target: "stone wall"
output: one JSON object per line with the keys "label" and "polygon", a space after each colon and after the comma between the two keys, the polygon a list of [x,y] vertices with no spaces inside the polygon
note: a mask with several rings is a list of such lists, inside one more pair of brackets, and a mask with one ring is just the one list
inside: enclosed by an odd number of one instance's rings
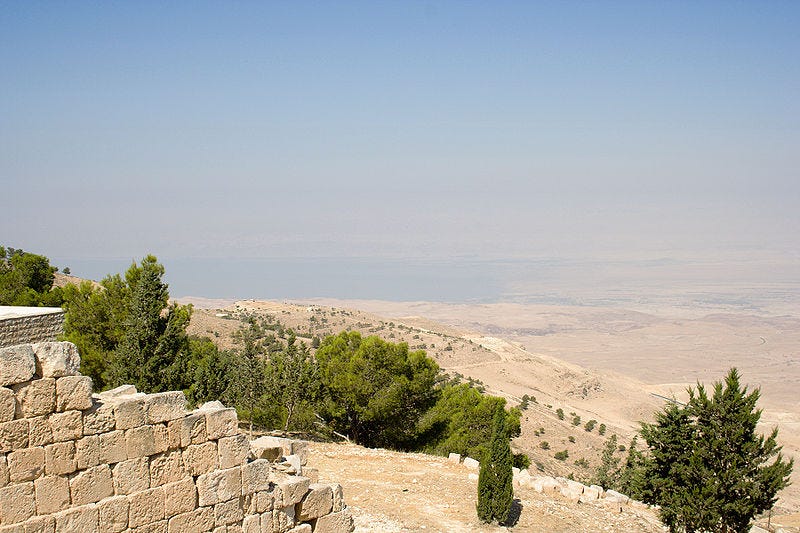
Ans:
{"label": "stone wall", "polygon": [[38,308],[22,307],[0,306],[0,348],[10,346],[27,343],[33,343],[56,340],[58,335],[63,334],[64,312],[59,308]]}
{"label": "stone wall", "polygon": [[252,443],[239,431],[236,412],[215,401],[188,412],[183,392],[141,394],[132,385],[93,395],[91,379],[78,373],[80,359],[74,344],[49,342],[0,348],[0,533],[57,532],[277,533],[350,532],[354,526],[345,506],[339,484],[319,484],[301,475],[303,448],[296,443],[261,438]]}

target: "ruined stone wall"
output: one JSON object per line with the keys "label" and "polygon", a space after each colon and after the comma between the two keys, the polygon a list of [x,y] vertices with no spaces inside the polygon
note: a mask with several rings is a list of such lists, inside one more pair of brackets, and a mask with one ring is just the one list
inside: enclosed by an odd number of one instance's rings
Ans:
{"label": "ruined stone wall", "polygon": [[74,344],[49,342],[0,348],[0,533],[57,532],[275,533],[350,532],[354,526],[345,508],[340,485],[315,483],[300,474],[302,457],[292,454],[292,444],[259,440],[255,447],[239,432],[236,412],[215,401],[189,413],[183,392],[141,394],[132,385],[93,395],[91,379],[78,373],[80,359]]}
{"label": "ruined stone wall", "polygon": [[[0,312],[0,348],[25,343],[35,343],[47,341],[55,341],[58,335],[63,334],[64,313],[61,309],[45,308],[35,308],[35,312],[22,313],[19,311],[31,308],[23,308],[1,307]],[[2,312],[2,310],[12,310],[13,312]]]}

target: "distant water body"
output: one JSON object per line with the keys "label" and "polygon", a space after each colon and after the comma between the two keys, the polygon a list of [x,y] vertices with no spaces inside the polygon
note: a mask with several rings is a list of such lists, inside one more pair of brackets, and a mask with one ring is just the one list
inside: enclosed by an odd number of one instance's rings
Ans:
{"label": "distant water body", "polygon": [[[726,262],[710,263],[665,259],[630,261],[610,261],[567,259],[486,260],[467,258],[441,260],[352,258],[282,258],[278,259],[162,258],[171,295],[226,299],[263,299],[284,300],[316,298],[389,300],[394,301],[433,301],[453,303],[487,303],[503,301],[566,305],[593,305],[637,301],[669,293],[671,297],[683,292],[689,303],[698,298],[747,308],[753,303],[747,295],[757,290],[760,298],[773,291],[776,299],[798,298],[797,265],[762,272],[764,268],[744,261],[739,266]],[[52,258],[59,267],[69,266],[74,275],[98,280],[110,273],[124,273],[132,260],[97,260]],[[765,273],[768,279],[758,279]]]}

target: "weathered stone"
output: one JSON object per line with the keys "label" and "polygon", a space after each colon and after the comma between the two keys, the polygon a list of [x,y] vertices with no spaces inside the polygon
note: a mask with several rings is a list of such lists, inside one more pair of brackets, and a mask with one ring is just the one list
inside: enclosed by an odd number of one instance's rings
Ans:
{"label": "weathered stone", "polygon": [[465,457],[462,464],[466,467],[473,470],[477,470],[481,467],[479,461],[469,457]]}
{"label": "weathered stone", "polygon": [[82,505],[99,501],[104,498],[112,496],[114,493],[111,470],[108,465],[100,465],[77,473],[70,480],[70,492],[73,505]]}
{"label": "weathered stone", "polygon": [[75,471],[77,467],[75,447],[74,441],[56,443],[45,446],[45,473],[48,475],[61,475],[68,474]]}
{"label": "weathered stone", "polygon": [[22,524],[24,533],[55,533],[55,521],[54,516],[35,516],[29,519]]}
{"label": "weathered stone", "polygon": [[3,453],[28,447],[29,440],[28,437],[28,422],[23,419],[0,423],[0,453]]}
{"label": "weathered stone", "polygon": [[100,501],[97,505],[100,526],[103,532],[119,533],[126,530],[128,526],[129,508],[129,502],[127,497],[123,496],[114,496]]}
{"label": "weathered stone", "polygon": [[218,459],[217,446],[216,442],[210,441],[202,444],[189,446],[183,450],[182,454],[184,463],[191,475],[196,476],[210,472],[218,467]]}
{"label": "weathered stone", "polygon": [[284,455],[283,450],[283,446],[274,437],[264,436],[256,439],[250,442],[250,449],[251,457],[258,459],[266,459],[270,461],[275,461]]}
{"label": "weathered stone", "polygon": [[330,485],[322,484],[312,484],[297,506],[298,520],[302,522],[317,518],[331,512],[333,507],[333,492]]}
{"label": "weathered stone", "polygon": [[583,492],[580,497],[580,502],[589,502],[597,500],[600,496],[599,492],[595,489],[590,487],[584,487]]}
{"label": "weathered stone", "polygon": [[310,524],[298,524],[287,532],[288,533],[312,533],[312,528]]}
{"label": "weathered stone", "polygon": [[114,407],[116,429],[127,429],[136,428],[147,424],[147,415],[144,394],[138,394],[130,396],[124,396],[116,400]]}
{"label": "weathered stone", "polygon": [[346,506],[344,501],[343,490],[340,484],[336,483],[332,483],[330,486],[332,490],[333,498],[333,503],[332,512],[339,512],[343,510]]}
{"label": "weathered stone", "polygon": [[461,458],[460,454],[456,453],[450,453],[448,456],[448,461],[458,464],[461,460]]}
{"label": "weathered stone", "polygon": [[0,454],[0,488],[5,487],[9,482],[9,475],[7,461],[5,455]]}
{"label": "weathered stone", "polygon": [[275,501],[273,492],[264,491],[260,491],[253,496],[255,503],[255,512],[261,513],[273,510]]}
{"label": "weathered stone", "polygon": [[205,409],[205,405],[198,411],[205,415],[206,429],[207,439],[216,439],[237,434],[238,430],[238,419],[235,409],[231,408],[224,408],[220,409],[216,405]]}
{"label": "weathered stone", "polygon": [[65,509],[70,506],[70,489],[68,480],[64,477],[60,476],[45,476],[34,481],[36,508],[39,515],[51,514]]}
{"label": "weathered stone", "polygon": [[15,524],[26,520],[35,514],[35,503],[34,486],[33,482],[25,482],[10,485],[0,489],[0,524],[6,525]]}
{"label": "weathered stone", "polygon": [[91,407],[83,412],[83,435],[92,435],[115,430],[115,422],[114,405],[99,401],[95,401]]}
{"label": "weathered stone", "polygon": [[153,425],[154,442],[156,453],[160,453],[165,452],[169,449],[169,435],[166,423],[161,423]]}
{"label": "weathered stone", "polygon": [[54,441],[60,442],[79,439],[83,435],[82,412],[75,410],[72,410],[59,413],[54,413],[49,416],[49,420]]}
{"label": "weathered stone", "polygon": [[219,503],[214,506],[214,524],[218,526],[231,524],[242,521],[244,515],[242,497],[237,497],[237,498]]}
{"label": "weathered stone", "polygon": [[34,375],[36,369],[34,352],[30,345],[18,345],[0,349],[0,386],[12,385],[24,382],[30,380]]}
{"label": "weathered stone", "polygon": [[10,482],[14,483],[24,481],[31,481],[43,474],[45,465],[45,455],[44,448],[39,447],[21,449],[10,453],[7,458]]}
{"label": "weathered stone", "polygon": [[159,453],[155,439],[154,426],[150,425],[143,425],[143,426],[132,428],[125,431],[126,445],[126,451],[129,459],[153,455]]}
{"label": "weathered stone", "polygon": [[349,533],[354,531],[354,524],[351,516],[345,511],[334,513],[319,518],[311,522],[313,533]]}
{"label": "weathered stone", "polygon": [[282,533],[288,532],[295,524],[295,506],[290,506],[278,509],[274,509],[271,513],[263,513],[261,521],[261,526],[263,531],[270,531]]}
{"label": "weathered stone", "polygon": [[280,493],[280,499],[276,490],[276,497],[275,507],[278,508],[294,505],[300,502],[305,494],[308,490],[310,485],[310,479],[300,476],[286,476],[275,481]]}
{"label": "weathered stone", "polygon": [[136,493],[128,496],[129,506],[129,527],[137,527],[165,519],[165,494],[162,487],[155,488]]}
{"label": "weathered stone", "polygon": [[24,382],[13,385],[12,388],[16,397],[16,418],[25,418],[49,414],[53,412],[55,408],[55,402],[56,380],[53,378],[43,378]]}
{"label": "weathered stone", "polygon": [[537,492],[555,492],[559,491],[560,487],[559,483],[555,478],[548,476],[541,476],[533,479],[531,485]]}
{"label": "weathered stone", "polygon": [[183,464],[180,450],[174,450],[174,451],[153,456],[150,459],[150,474],[151,486],[155,487],[179,481],[187,476],[188,472]]}
{"label": "weathered stone", "polygon": [[85,469],[100,464],[99,443],[99,437],[96,435],[84,437],[75,441],[75,456],[78,469]]}
{"label": "weathered stone", "polygon": [[246,460],[249,454],[249,441],[245,435],[239,434],[229,437],[223,437],[218,440],[218,452],[220,468],[229,468],[242,465]]}
{"label": "weathered stone", "polygon": [[319,469],[312,467],[303,467],[302,471],[302,475],[310,479],[311,483],[319,483]]}
{"label": "weathered stone", "polygon": [[[246,516],[243,520],[242,527],[244,533],[262,533],[261,524],[261,516],[257,515]],[[270,519],[270,529],[264,530],[265,531],[271,531],[271,518]]]}
{"label": "weathered stone", "polygon": [[92,405],[92,379],[87,376],[67,376],[56,379],[56,411],[60,411],[89,409]]}
{"label": "weathered stone", "polygon": [[50,377],[55,378],[67,376],[74,376],[80,374],[80,357],[76,346],[70,342],[44,342],[31,345],[36,361],[36,375],[44,377]]}
{"label": "weathered stone", "polygon": [[156,522],[150,523],[139,527],[126,530],[126,533],[168,533],[168,520],[162,520]]}
{"label": "weathered stone", "polygon": [[62,511],[53,515],[56,523],[56,533],[80,532],[95,533],[99,533],[99,514],[96,505],[91,504]]}
{"label": "weathered stone", "polygon": [[180,481],[163,485],[165,496],[165,514],[166,518],[191,511],[197,506],[197,491],[193,479],[190,477]]}
{"label": "weathered stone", "polygon": [[127,456],[125,432],[121,430],[106,433],[102,433],[98,435],[99,458],[101,463],[105,463],[114,464],[126,460]]}
{"label": "weathered stone", "polygon": [[242,465],[241,469],[242,473],[242,495],[252,494],[259,491],[267,491],[270,487],[270,478],[271,466],[269,461],[265,459],[258,459],[249,463]]}
{"label": "weathered stone", "polygon": [[5,387],[0,387],[0,422],[5,422],[13,420],[16,412],[16,399],[13,390]]}
{"label": "weathered stone", "polygon": [[146,410],[149,425],[174,420],[183,417],[186,413],[186,399],[183,392],[177,391],[164,392],[146,395],[146,400],[147,406]]}
{"label": "weathered stone", "polygon": [[195,509],[190,512],[177,515],[173,517],[169,520],[169,533],[192,533],[210,531],[214,526],[214,515],[213,508],[209,507]]}
{"label": "weathered stone", "polygon": [[610,489],[605,491],[605,499],[621,503],[628,503],[631,499],[626,495],[621,493]]}
{"label": "weathered stone", "polygon": [[241,469],[237,467],[223,470],[217,470],[198,476],[196,481],[199,505],[204,506],[213,505],[220,502],[232,499],[241,495],[242,488],[241,479]]}
{"label": "weathered stone", "polygon": [[116,464],[113,469],[112,473],[114,490],[116,495],[127,495],[146,490],[150,488],[149,458],[145,457],[139,457]]}
{"label": "weathered stone", "polygon": [[42,416],[38,416],[40,417],[28,418],[28,422],[29,446],[44,446],[53,443],[53,438],[48,417]]}
{"label": "weathered stone", "polygon": [[96,395],[101,399],[106,400],[125,397],[126,396],[130,396],[138,394],[136,389],[134,385],[126,384],[100,393]]}

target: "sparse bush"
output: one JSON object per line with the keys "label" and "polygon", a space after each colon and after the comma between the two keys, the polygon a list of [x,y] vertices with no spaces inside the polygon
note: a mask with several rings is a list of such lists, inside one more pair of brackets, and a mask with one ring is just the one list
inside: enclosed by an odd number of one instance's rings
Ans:
{"label": "sparse bush", "polygon": [[580,458],[574,462],[575,465],[584,468],[589,468],[589,462],[584,458]]}
{"label": "sparse bush", "polygon": [[568,438],[569,442],[571,443],[575,443],[575,437],[571,435]]}
{"label": "sparse bush", "polygon": [[607,429],[605,424],[600,424],[600,425],[598,428],[598,432],[601,436],[605,435]]}
{"label": "sparse bush", "polygon": [[544,450],[546,450],[550,449],[550,446],[548,441],[542,441],[541,443],[540,441],[539,447]]}
{"label": "sparse bush", "polygon": [[562,408],[558,408],[556,411],[557,416],[559,419],[560,420],[564,420],[565,417],[564,412]]}
{"label": "sparse bush", "polygon": [[554,453],[554,458],[561,461],[565,461],[569,456],[567,449]]}
{"label": "sparse bush", "polygon": [[575,426],[579,426],[581,423],[581,418],[579,415],[575,415],[572,420],[572,424]]}
{"label": "sparse bush", "polygon": [[593,430],[596,425],[597,421],[593,419],[587,422],[584,426],[585,431],[590,432]]}

